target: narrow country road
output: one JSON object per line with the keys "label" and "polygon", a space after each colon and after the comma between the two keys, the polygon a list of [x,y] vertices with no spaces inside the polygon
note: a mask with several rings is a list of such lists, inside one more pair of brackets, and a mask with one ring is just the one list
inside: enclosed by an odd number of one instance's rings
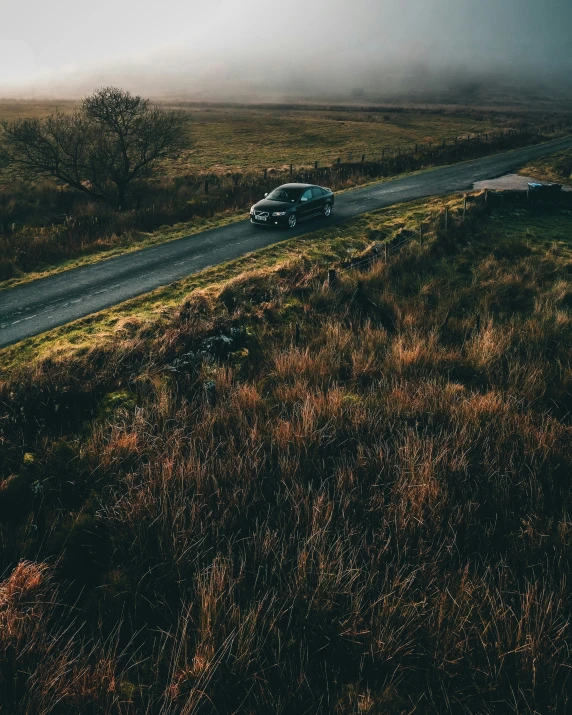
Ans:
{"label": "narrow country road", "polygon": [[572,147],[572,136],[542,144],[484,158],[461,164],[444,167],[400,179],[353,190],[337,196],[333,216],[329,219],[321,219],[301,224],[292,231],[276,231],[255,227],[246,220],[78,268],[0,292],[0,348],[117,304],[212,266],[238,257],[271,244],[341,222],[366,212],[417,199],[468,190],[475,182],[498,177],[540,157]]}

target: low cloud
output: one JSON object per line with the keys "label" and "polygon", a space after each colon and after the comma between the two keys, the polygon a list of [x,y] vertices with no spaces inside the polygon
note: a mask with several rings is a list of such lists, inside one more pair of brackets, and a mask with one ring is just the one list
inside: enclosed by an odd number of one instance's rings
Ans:
{"label": "low cloud", "polygon": [[0,38],[0,94],[78,96],[104,84],[118,84],[152,96],[213,100],[343,97],[353,94],[375,97],[409,93],[456,92],[474,98],[500,85],[568,87],[572,82],[572,51],[569,39],[572,28],[572,6],[568,0],[501,0],[358,0],[273,3],[248,0],[237,3],[226,0],[205,3],[164,0],[159,4],[145,0],[104,0],[99,12],[67,0],[56,0],[45,13],[43,31],[22,32],[22,8],[14,3],[8,10],[8,21],[13,14],[11,40]]}

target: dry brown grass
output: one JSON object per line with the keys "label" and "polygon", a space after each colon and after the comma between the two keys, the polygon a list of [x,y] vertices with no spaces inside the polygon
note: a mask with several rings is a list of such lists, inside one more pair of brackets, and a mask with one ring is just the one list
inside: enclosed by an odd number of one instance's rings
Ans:
{"label": "dry brown grass", "polygon": [[[305,271],[293,260],[275,270],[236,277],[215,297],[191,296],[160,335],[136,330],[116,346],[6,374],[1,389],[3,429],[3,478],[12,479],[0,494],[5,566],[9,574],[0,591],[11,604],[6,618],[21,635],[0,667],[1,698],[6,712],[95,713],[568,713],[570,706],[570,545],[571,378],[569,310],[560,303],[570,281],[570,243],[562,238],[548,253],[541,241],[524,238],[526,225],[558,226],[561,207],[547,208],[542,217],[522,217],[509,202],[494,209],[494,221],[478,213],[446,235],[435,225],[423,246],[413,242],[389,262],[362,272],[341,272],[337,288],[328,288],[324,270]],[[24,665],[21,689],[11,690],[9,663],[27,662],[32,647],[43,652],[42,666]],[[65,649],[41,651],[56,628],[68,627]],[[57,606],[52,589],[57,581],[68,585]],[[39,681],[51,683],[52,690],[33,690]],[[293,323],[300,323],[300,342],[295,345]]]}

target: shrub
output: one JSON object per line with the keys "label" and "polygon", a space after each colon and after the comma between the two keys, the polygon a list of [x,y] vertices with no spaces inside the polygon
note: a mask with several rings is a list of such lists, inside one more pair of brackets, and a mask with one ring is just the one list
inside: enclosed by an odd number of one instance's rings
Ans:
{"label": "shrub", "polygon": [[12,261],[4,259],[0,259],[0,281],[9,279],[13,277],[16,272],[15,267]]}

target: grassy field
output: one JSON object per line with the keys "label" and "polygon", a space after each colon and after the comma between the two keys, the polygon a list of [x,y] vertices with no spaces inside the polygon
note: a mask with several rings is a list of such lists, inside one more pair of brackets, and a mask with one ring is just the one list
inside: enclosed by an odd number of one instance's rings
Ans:
{"label": "grassy field", "polygon": [[[172,106],[187,113],[190,119],[188,145],[181,158],[164,166],[168,173],[174,176],[199,173],[252,172],[268,169],[283,169],[292,163],[296,167],[311,167],[315,161],[330,165],[340,157],[343,161],[359,161],[364,154],[370,159],[379,159],[384,150],[388,155],[397,150],[412,149],[415,145],[434,144],[508,129],[530,123],[547,127],[570,118],[552,113],[539,114],[480,110],[460,107],[456,110],[387,108],[377,111],[364,111],[350,106],[330,109],[251,107],[190,107],[183,104]],[[68,100],[54,101],[21,101],[0,99],[0,120],[9,120],[28,116],[39,117],[52,113],[73,111],[77,104]]]}
{"label": "grassy field", "polygon": [[171,169],[181,174],[200,169],[208,172],[247,171],[285,168],[291,163],[298,167],[313,165],[315,161],[330,165],[340,157],[343,161],[360,160],[363,153],[370,158],[381,158],[382,151],[393,152],[399,147],[411,149],[415,144],[443,142],[457,137],[489,132],[515,126],[515,117],[496,115],[489,116],[411,111],[385,111],[381,113],[294,110],[279,111],[248,109],[190,111],[190,142],[192,146]]}
{"label": "grassy field", "polygon": [[0,120],[5,120],[9,121],[29,117],[35,117],[40,118],[58,112],[72,112],[79,103],[67,100],[53,101],[43,100],[31,101],[33,100],[0,99]]}
{"label": "grassy field", "polygon": [[[569,207],[491,196],[487,213],[481,199],[470,203],[467,221],[461,222],[459,199],[450,199],[451,223],[444,231],[441,202],[426,202],[366,215],[341,227],[286,242],[199,275],[129,305],[2,352],[0,387],[0,509],[2,540],[0,699],[10,713],[325,713],[568,713],[572,697],[570,673],[571,539],[570,459],[572,254]],[[367,259],[376,244],[417,233],[421,220],[425,227],[423,244],[414,239],[389,259],[351,270],[351,259]],[[328,285],[327,268],[337,267],[337,283]]]}
{"label": "grassy field", "polygon": [[[201,172],[249,171],[283,167],[292,163],[297,166],[311,166],[316,161],[330,164],[339,157],[345,160],[361,158],[362,154],[379,157],[382,151],[410,147],[416,143],[441,142],[446,139],[489,132],[515,126],[524,119],[524,115],[467,111],[443,111],[388,109],[382,112],[330,111],[321,109],[219,108],[214,107],[190,108],[181,105],[180,109],[190,115],[189,147],[178,161],[169,164],[168,168],[174,175]],[[77,104],[69,101],[36,102],[0,100],[0,120],[30,116],[41,117],[57,111],[63,112],[72,111]]]}

